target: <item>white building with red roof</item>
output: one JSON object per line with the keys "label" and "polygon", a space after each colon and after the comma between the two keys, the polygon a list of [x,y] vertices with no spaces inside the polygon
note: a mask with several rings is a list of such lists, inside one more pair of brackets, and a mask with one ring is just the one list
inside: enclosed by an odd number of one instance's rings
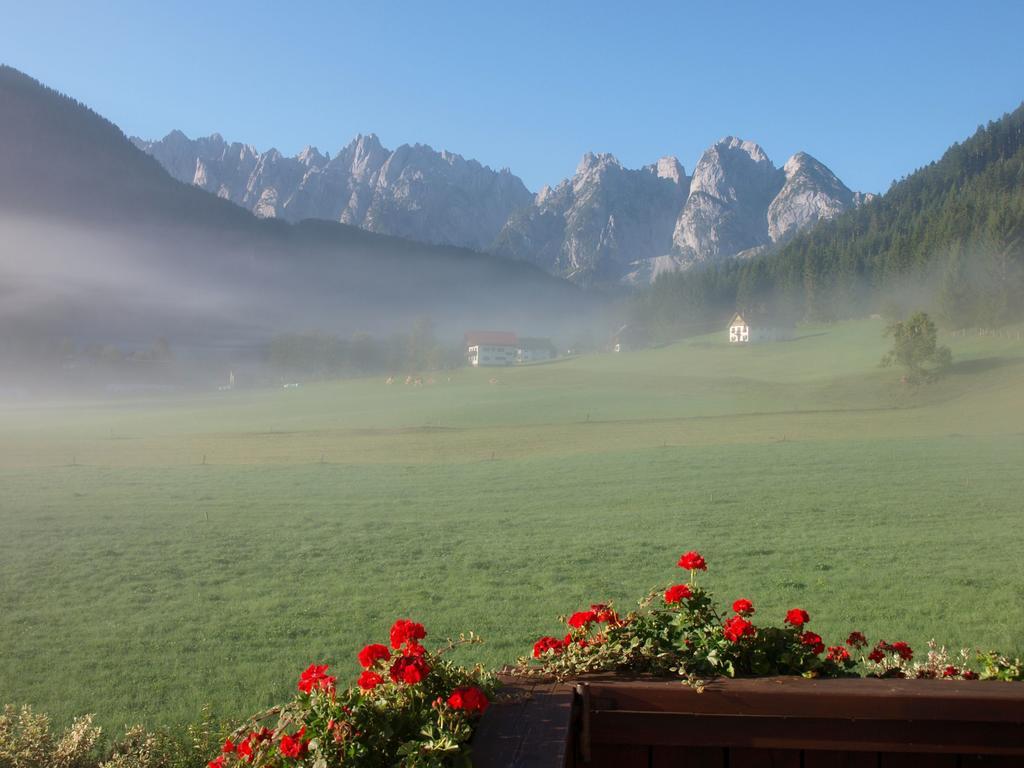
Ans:
{"label": "white building with red roof", "polygon": [[516,363],[518,351],[518,339],[516,333],[505,331],[470,331],[465,334],[465,344],[467,359],[470,365],[475,367],[494,366],[508,366]]}

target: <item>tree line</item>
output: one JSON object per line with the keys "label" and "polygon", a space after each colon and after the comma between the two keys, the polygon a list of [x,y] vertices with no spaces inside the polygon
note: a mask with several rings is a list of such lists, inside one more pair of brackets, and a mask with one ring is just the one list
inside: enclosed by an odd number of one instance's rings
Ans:
{"label": "tree line", "polygon": [[946,327],[998,327],[1024,318],[1024,106],[981,128],[967,141],[953,146],[938,160],[897,182],[883,196],[802,233],[756,257],[743,260],[734,259],[708,268],[661,275],[654,284],[631,300],[631,315],[656,337],[672,337],[709,322],[717,323],[735,309],[760,309],[789,320],[830,321],[880,311],[883,306],[904,303],[906,310],[926,306]]}

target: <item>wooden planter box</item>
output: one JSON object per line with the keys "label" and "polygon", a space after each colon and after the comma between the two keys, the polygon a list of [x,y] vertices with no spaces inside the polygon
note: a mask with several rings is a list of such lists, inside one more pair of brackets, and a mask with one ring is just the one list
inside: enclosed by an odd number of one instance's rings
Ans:
{"label": "wooden planter box", "polygon": [[634,768],[827,768],[899,768],[914,766],[949,768],[1024,766],[1024,684],[978,681],[769,678],[713,681],[700,693],[676,680],[594,676],[571,683],[538,682],[509,679],[500,697],[483,718],[473,742],[473,764],[478,768]]}

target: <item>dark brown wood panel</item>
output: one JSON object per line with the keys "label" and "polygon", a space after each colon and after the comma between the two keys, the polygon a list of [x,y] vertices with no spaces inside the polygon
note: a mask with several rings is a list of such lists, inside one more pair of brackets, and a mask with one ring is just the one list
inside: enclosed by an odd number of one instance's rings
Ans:
{"label": "dark brown wood panel", "polygon": [[726,755],[726,750],[719,748],[697,747],[656,747],[651,748],[651,768],[727,768]]}
{"label": "dark brown wood panel", "polygon": [[806,750],[803,754],[803,768],[879,768],[879,754],[871,752],[829,751],[825,750]]}
{"label": "dark brown wood panel", "polygon": [[956,755],[926,754],[903,753],[901,754],[881,754],[879,768],[957,768],[958,760]]}
{"label": "dark brown wood panel", "polygon": [[801,768],[801,752],[796,750],[752,749],[736,748],[728,750],[728,762],[729,768]]}
{"label": "dark brown wood panel", "polygon": [[650,754],[650,748],[646,746],[630,745],[595,745],[592,750],[590,762],[581,764],[587,768],[649,768]]}

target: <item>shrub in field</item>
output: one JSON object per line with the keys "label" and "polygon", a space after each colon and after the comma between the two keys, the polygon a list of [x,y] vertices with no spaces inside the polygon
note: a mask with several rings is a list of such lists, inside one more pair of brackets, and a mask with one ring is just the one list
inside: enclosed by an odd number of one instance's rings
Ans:
{"label": "shrub in field", "polygon": [[19,709],[7,705],[0,715],[0,768],[193,768],[204,763],[225,730],[205,710],[201,721],[188,726],[184,732],[157,731],[149,733],[140,726],[129,727],[120,738],[110,743],[101,743],[101,728],[92,725],[92,715],[77,718],[65,731],[54,731],[47,715],[37,713],[27,706]]}
{"label": "shrub in field", "polygon": [[225,740],[220,754],[208,763],[208,768],[230,768],[236,766],[282,766],[301,765],[322,768],[329,766],[392,766],[397,764],[413,767],[469,765],[466,747],[477,719],[487,708],[496,685],[494,676],[479,666],[469,669],[454,664],[444,655],[460,644],[480,642],[473,634],[430,652],[419,642],[427,636],[422,624],[402,619],[393,624],[388,644],[368,644],[357,656],[363,669],[356,683],[341,690],[325,665],[310,665],[299,678],[297,696],[289,703],[257,716]]}
{"label": "shrub in field", "polygon": [[36,714],[31,707],[25,706],[19,710],[7,705],[0,716],[0,766],[14,768],[90,768],[96,764],[94,750],[101,733],[100,728],[92,726],[92,716],[88,715],[78,718],[64,733],[55,733],[51,730],[49,718],[44,714]]}
{"label": "shrub in field", "polygon": [[535,643],[530,657],[520,659],[517,669],[523,675],[550,675],[562,679],[590,672],[624,671],[659,674],[678,674],[699,688],[706,678],[721,675],[732,677],[799,675],[806,677],[844,677],[851,676],[1021,680],[1021,662],[990,653],[977,656],[984,670],[980,673],[971,668],[969,652],[963,650],[955,660],[932,643],[926,660],[914,662],[914,651],[906,642],[880,640],[869,648],[867,637],[855,630],[840,644],[827,645],[821,636],[809,628],[810,616],[803,608],[791,608],[775,626],[757,620],[755,605],[746,598],[736,599],[728,608],[719,605],[710,592],[697,584],[697,573],[708,570],[706,561],[698,552],[688,552],[681,557],[677,565],[689,573],[685,582],[652,591],[639,602],[638,609],[621,617],[610,605],[597,604],[562,619],[568,632],[562,637],[544,636]]}

